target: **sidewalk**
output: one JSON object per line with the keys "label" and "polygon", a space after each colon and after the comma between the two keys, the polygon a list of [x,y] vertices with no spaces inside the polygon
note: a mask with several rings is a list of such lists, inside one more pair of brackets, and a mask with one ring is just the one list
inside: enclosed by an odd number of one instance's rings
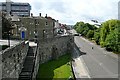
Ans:
{"label": "sidewalk", "polygon": [[[13,46],[20,43],[22,41],[16,40],[10,40],[10,46]],[[8,45],[8,40],[1,40],[0,38],[0,45]]]}
{"label": "sidewalk", "polygon": [[83,65],[83,61],[79,58],[73,60],[75,60],[75,62],[72,62],[72,65],[74,72],[76,78],[90,78],[89,73],[88,75],[87,68],[86,70],[84,63]]}
{"label": "sidewalk", "polygon": [[80,78],[78,79],[83,78],[90,78],[87,68],[85,65],[84,60],[83,62],[82,56],[80,56],[75,46],[74,51],[74,52],[72,64],[74,74],[76,79]]}

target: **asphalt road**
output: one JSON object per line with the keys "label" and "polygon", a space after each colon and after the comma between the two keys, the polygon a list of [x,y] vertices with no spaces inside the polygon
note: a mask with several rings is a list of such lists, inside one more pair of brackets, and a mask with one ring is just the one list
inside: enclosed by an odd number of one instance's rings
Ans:
{"label": "asphalt road", "polygon": [[[94,44],[90,42],[85,40],[82,38],[78,36],[75,37],[75,42],[78,47],[79,47],[80,53],[82,52],[83,53],[87,53],[83,55],[81,55],[88,70],[88,72],[91,78],[118,78],[118,63],[117,58],[113,57],[114,56],[109,56],[109,54],[103,49],[102,49]],[[93,46],[93,50],[92,48]]]}
{"label": "asphalt road", "polygon": [[[79,53],[81,54],[80,56],[81,59],[82,57],[83,63],[86,65],[84,65],[86,68],[89,74],[90,78],[118,78],[118,56],[117,56],[111,52],[109,52],[105,50],[99,46],[95,45],[96,44],[89,42],[91,41],[86,40],[83,38],[79,36],[75,36],[74,39],[76,44],[80,51]],[[71,31],[74,33],[75,33],[75,31]],[[83,53],[85,54],[82,55],[82,53]],[[93,46],[93,50],[92,48]]]}

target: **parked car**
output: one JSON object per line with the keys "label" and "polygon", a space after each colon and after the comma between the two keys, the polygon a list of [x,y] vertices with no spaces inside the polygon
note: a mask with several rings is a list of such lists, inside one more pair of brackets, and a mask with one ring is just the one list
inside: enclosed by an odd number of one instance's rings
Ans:
{"label": "parked car", "polygon": [[77,33],[75,34],[73,35],[75,36],[79,36],[79,34]]}

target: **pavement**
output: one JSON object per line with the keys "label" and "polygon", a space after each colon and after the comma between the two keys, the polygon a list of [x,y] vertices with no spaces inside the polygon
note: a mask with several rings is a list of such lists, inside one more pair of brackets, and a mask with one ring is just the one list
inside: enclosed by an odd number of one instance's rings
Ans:
{"label": "pavement", "polygon": [[[118,78],[118,56],[115,54],[114,54],[111,52],[106,51],[105,49],[100,47],[101,46],[96,45],[93,43],[87,40],[82,37],[78,36],[74,37],[76,45],[78,48],[77,50],[77,48],[73,51],[75,51],[73,56],[78,56],[74,58],[74,60],[73,67],[76,78],[104,78],[103,80],[106,78]],[[93,46],[93,50],[92,48]],[[84,56],[83,54],[84,52]],[[75,54],[76,53],[78,54]]]}
{"label": "pavement", "polygon": [[29,42],[29,46],[34,47],[32,46],[37,46],[37,43],[30,41]]}
{"label": "pavement", "polygon": [[[73,58],[74,60],[72,63],[73,70],[76,78],[90,78],[90,77],[87,71],[87,68],[86,68],[84,63],[81,57],[77,57],[79,58]],[[78,55],[77,50],[73,49],[75,50],[75,53],[73,53]]]}
{"label": "pavement", "polygon": [[[20,43],[20,41],[12,40],[10,40],[10,46],[13,46]],[[8,40],[0,40],[0,45],[8,45]]]}

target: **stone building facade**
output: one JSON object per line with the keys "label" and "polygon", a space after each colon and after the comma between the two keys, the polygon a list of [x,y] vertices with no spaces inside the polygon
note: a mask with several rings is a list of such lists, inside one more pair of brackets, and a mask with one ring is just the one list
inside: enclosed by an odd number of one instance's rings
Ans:
{"label": "stone building facade", "polygon": [[25,27],[26,28],[25,35],[26,33],[25,38],[26,39],[31,40],[35,38],[35,36],[38,36],[42,38],[40,39],[47,38],[52,38],[54,34],[54,30],[53,32],[54,28],[54,24],[55,20],[46,18],[41,16],[37,16],[39,17],[19,17],[19,21],[11,21],[13,22],[13,26],[15,27],[13,31],[14,37],[16,37],[16,35],[20,38],[21,35],[20,34],[19,28],[21,27]]}

